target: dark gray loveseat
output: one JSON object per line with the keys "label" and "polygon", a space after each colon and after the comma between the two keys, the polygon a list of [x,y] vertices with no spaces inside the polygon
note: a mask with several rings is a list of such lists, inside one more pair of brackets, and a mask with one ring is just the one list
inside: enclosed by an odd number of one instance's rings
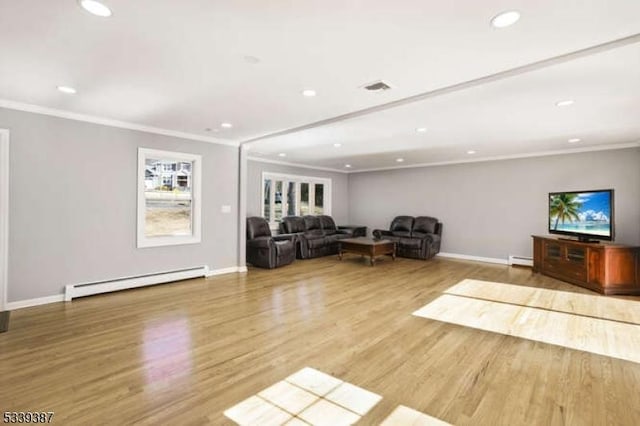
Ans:
{"label": "dark gray loveseat", "polygon": [[397,256],[420,259],[429,259],[436,255],[440,250],[442,230],[442,223],[435,218],[424,216],[415,217],[409,216],[397,216],[392,221],[389,230],[374,230],[373,233],[374,238],[391,240],[397,244],[396,249]]}

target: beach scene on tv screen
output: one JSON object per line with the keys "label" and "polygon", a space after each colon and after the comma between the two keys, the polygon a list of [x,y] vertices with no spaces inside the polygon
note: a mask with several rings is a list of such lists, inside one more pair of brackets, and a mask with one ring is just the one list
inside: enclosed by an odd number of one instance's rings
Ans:
{"label": "beach scene on tv screen", "polygon": [[563,193],[550,195],[549,229],[553,231],[575,232],[609,237],[611,232],[611,207],[610,192],[586,192],[582,193]]}

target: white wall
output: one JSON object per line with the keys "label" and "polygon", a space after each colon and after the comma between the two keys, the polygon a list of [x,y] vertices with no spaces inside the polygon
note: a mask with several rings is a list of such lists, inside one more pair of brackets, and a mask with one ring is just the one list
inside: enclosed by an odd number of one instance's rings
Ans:
{"label": "white wall", "polygon": [[[214,269],[237,266],[238,148],[110,127],[0,108],[0,128],[8,128],[11,134],[9,275],[8,302],[18,301],[61,294],[65,285],[143,274],[202,265],[207,265]],[[140,249],[136,248],[137,147],[144,147],[200,154],[203,158],[202,242],[198,244]],[[224,204],[233,206],[231,214],[221,214],[220,207]]]}
{"label": "white wall", "polygon": [[313,177],[330,178],[332,181],[332,216],[338,225],[348,225],[349,213],[348,180],[348,175],[344,173],[330,172],[320,170],[277,164],[261,162],[249,159],[248,163],[247,184],[247,216],[262,216],[261,211],[262,205],[261,198],[262,172],[268,172],[307,176]]}
{"label": "white wall", "polygon": [[435,216],[444,224],[442,252],[506,259],[511,254],[532,256],[531,234],[547,234],[548,192],[615,188],[616,242],[640,245],[640,148],[628,149],[488,162],[350,174],[348,187],[350,222],[369,226],[369,230],[377,228],[387,229],[394,216],[403,214]]}

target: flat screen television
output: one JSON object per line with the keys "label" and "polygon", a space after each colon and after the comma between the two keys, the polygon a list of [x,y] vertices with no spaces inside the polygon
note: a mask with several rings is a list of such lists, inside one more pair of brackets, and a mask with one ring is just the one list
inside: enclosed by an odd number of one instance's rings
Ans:
{"label": "flat screen television", "polygon": [[566,235],[576,237],[581,241],[603,240],[614,241],[614,193],[613,189],[602,190],[559,192],[549,193],[549,233]]}

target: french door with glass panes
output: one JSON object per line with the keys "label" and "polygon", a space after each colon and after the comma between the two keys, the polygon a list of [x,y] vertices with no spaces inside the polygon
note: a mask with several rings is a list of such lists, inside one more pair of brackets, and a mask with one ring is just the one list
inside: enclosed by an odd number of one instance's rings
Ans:
{"label": "french door with glass panes", "polygon": [[262,190],[263,194],[263,215],[272,226],[272,228],[276,228],[283,217],[288,216],[331,214],[330,207],[331,180],[327,179],[299,176],[264,173]]}

